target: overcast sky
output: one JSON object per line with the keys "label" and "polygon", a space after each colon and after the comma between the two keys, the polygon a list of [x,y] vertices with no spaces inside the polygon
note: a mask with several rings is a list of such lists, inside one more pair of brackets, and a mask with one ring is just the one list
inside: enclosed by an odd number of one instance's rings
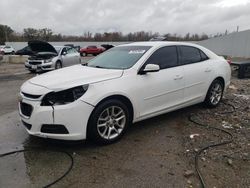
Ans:
{"label": "overcast sky", "polygon": [[8,25],[18,32],[22,32],[23,28],[31,27],[34,28],[50,28],[56,33],[82,35],[85,31],[98,32],[120,31],[124,33],[139,31],[143,30],[146,31],[158,32],[162,34],[169,33],[176,33],[180,34],[191,33],[200,33],[215,34],[218,32],[225,32],[226,29],[230,31],[235,31],[238,25],[241,30],[250,29],[250,0],[0,0],[0,24]]}

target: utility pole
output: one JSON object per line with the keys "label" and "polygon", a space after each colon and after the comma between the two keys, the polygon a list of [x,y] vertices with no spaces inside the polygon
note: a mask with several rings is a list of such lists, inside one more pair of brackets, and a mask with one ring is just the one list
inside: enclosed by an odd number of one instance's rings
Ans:
{"label": "utility pole", "polygon": [[239,30],[239,26],[237,26],[237,33]]}
{"label": "utility pole", "polygon": [[8,42],[7,29],[7,27],[4,28],[5,34],[5,42]]}

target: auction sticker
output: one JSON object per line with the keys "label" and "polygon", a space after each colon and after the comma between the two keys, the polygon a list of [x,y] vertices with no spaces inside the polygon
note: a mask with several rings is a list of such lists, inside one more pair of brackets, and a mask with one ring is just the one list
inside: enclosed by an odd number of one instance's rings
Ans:
{"label": "auction sticker", "polygon": [[141,50],[140,49],[136,50],[131,50],[130,49],[129,54],[142,54],[146,51],[145,50]]}

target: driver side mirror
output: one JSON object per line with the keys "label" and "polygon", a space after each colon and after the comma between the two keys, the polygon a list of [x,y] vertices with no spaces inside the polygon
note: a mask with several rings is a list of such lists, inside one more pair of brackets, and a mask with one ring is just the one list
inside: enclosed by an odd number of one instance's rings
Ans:
{"label": "driver side mirror", "polygon": [[144,69],[140,70],[138,74],[145,74],[149,72],[158,72],[160,69],[159,65],[155,64],[147,64]]}

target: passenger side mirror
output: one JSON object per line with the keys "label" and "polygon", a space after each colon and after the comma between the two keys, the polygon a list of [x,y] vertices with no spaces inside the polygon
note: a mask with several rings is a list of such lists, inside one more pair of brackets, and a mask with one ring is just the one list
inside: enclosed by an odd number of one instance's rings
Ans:
{"label": "passenger side mirror", "polygon": [[144,69],[140,70],[139,73],[140,74],[145,74],[149,72],[158,72],[160,69],[159,65],[155,64],[147,64]]}
{"label": "passenger side mirror", "polygon": [[64,51],[63,50],[62,55],[66,56],[64,55],[67,55],[67,53],[68,52]]}

